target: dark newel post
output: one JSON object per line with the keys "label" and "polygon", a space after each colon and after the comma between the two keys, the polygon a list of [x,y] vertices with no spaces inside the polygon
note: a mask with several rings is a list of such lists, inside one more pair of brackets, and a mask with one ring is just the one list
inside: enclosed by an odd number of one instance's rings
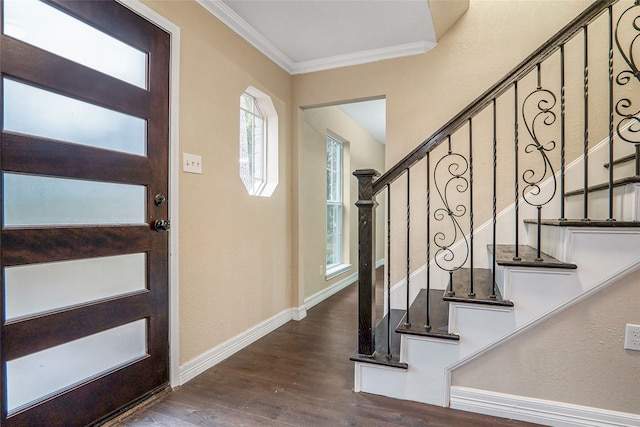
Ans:
{"label": "dark newel post", "polygon": [[373,191],[373,180],[381,175],[376,170],[370,169],[356,170],[353,174],[358,180],[358,200],[356,204],[358,209],[359,225],[358,308],[358,353],[362,355],[372,355],[375,351],[375,333],[373,326],[375,319],[375,256],[374,252],[375,232],[375,209],[377,205]]}

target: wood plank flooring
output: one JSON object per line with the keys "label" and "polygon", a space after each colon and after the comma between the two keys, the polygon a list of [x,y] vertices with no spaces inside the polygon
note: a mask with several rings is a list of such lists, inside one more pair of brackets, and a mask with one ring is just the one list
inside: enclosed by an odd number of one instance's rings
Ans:
{"label": "wood plank flooring", "polygon": [[352,391],[354,368],[349,358],[357,346],[356,328],[357,322],[356,285],[352,285],[309,310],[306,318],[301,321],[292,321],[175,390],[160,398],[150,406],[143,408],[116,424],[120,427],[165,426],[169,427],[208,426],[402,426],[532,426],[533,424],[481,415]]}

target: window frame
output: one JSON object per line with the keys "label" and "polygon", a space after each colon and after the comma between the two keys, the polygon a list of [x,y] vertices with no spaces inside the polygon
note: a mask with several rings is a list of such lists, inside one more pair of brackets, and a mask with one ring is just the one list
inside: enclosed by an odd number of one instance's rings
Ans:
{"label": "window frame", "polygon": [[[242,181],[250,194],[254,195],[259,194],[265,184],[264,173],[266,162],[266,138],[268,125],[265,117],[256,98],[245,92],[241,95],[240,110],[240,172]],[[244,99],[251,104],[251,109],[246,109]],[[248,172],[243,175],[243,166],[247,163]],[[256,177],[256,165],[259,165],[260,173]],[[256,154],[258,146],[261,153]],[[251,131],[246,130],[251,125]],[[246,135],[246,141],[243,139]],[[250,115],[250,119],[246,118]]]}
{"label": "window frame", "polygon": [[[333,276],[344,264],[344,204],[343,197],[344,175],[343,171],[344,159],[344,143],[331,135],[326,135],[327,147],[326,152],[327,158],[326,173],[327,171],[326,198],[327,213],[325,222],[326,236],[326,242],[325,263],[327,276]],[[339,147],[338,158],[334,165],[330,165],[329,158],[330,143],[332,148]],[[329,243],[330,235],[335,239],[336,235],[339,239],[339,242],[333,241],[333,262],[329,263]],[[329,208],[337,208],[338,215],[333,217],[340,216],[335,221],[335,229],[330,222]],[[331,179],[330,173],[332,173],[334,180]],[[330,229],[337,232],[330,233]],[[338,255],[334,256],[337,251]]]}
{"label": "window frame", "polygon": [[[278,159],[278,116],[274,105],[270,97],[256,88],[249,86],[239,97],[240,104],[239,109],[239,175],[242,182],[249,195],[254,196],[270,197],[277,186],[279,178]],[[243,120],[245,113],[262,121],[260,128],[261,146],[261,152],[256,153],[256,145],[249,143],[245,120]],[[248,110],[243,102],[244,97],[250,98],[252,109]],[[255,141],[256,127],[252,127],[252,141]],[[256,158],[260,160],[261,168],[256,167]],[[257,178],[255,174],[256,169],[262,170]],[[247,166],[249,170],[248,177],[246,170]],[[246,140],[242,139],[247,136]]]}

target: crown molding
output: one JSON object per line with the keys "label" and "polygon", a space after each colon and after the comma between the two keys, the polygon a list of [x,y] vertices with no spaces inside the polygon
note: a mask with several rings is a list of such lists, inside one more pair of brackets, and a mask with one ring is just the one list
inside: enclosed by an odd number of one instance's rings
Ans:
{"label": "crown molding", "polygon": [[293,63],[289,57],[280,50],[238,15],[221,0],[197,0],[195,1],[256,48],[265,55],[290,74],[293,74]]}
{"label": "crown molding", "polygon": [[363,64],[388,59],[425,53],[436,46],[436,42],[422,41],[376,49],[363,51],[306,61],[295,62],[263,36],[230,8],[221,0],[194,0],[200,5],[283,69],[290,74],[301,74]]}
{"label": "crown molding", "polygon": [[389,59],[425,53],[436,46],[436,42],[425,41],[422,41],[399,45],[363,51],[312,60],[293,63],[293,70],[292,74],[300,74],[313,72],[374,62]]}

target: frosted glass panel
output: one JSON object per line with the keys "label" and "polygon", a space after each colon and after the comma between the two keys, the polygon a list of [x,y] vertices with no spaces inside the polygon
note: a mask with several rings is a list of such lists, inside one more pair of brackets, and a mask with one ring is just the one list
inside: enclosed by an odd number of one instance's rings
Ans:
{"label": "frosted glass panel", "polygon": [[146,120],[121,113],[40,89],[5,78],[3,82],[3,106],[4,130],[18,133],[59,140],[138,155],[146,155]]}
{"label": "frosted glass panel", "polygon": [[10,411],[65,389],[73,385],[122,365],[147,355],[146,334],[146,320],[142,319],[134,322],[16,359],[6,363],[8,411]]}
{"label": "frosted glass panel", "polygon": [[10,320],[30,315],[67,307],[74,305],[146,289],[146,253],[126,255],[9,267],[5,268],[5,289],[6,319]]}
{"label": "frosted glass panel", "polygon": [[37,0],[4,0],[4,33],[15,38],[119,79],[142,88],[147,87],[147,54],[124,43],[60,11]]}
{"label": "frosted glass panel", "polygon": [[3,173],[4,183],[4,227],[23,226],[134,224],[145,224],[146,186],[88,181],[7,173]]}

